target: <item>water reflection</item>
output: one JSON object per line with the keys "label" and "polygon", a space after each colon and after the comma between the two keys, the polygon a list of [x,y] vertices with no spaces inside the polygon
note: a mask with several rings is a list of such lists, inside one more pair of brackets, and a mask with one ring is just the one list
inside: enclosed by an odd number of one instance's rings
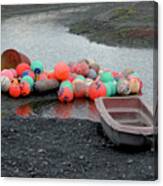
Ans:
{"label": "water reflection", "polygon": [[100,121],[100,118],[96,108],[94,102],[86,99],[77,99],[73,101],[75,102],[63,104],[56,100],[52,102],[52,100],[49,101],[47,105],[46,103],[46,106],[44,101],[33,101],[22,105],[16,108],[16,115],[20,116],[21,117],[29,117],[32,115],[36,116],[34,117],[51,118],[55,118],[66,119],[71,118],[84,119],[88,119],[92,121]]}
{"label": "water reflection", "polygon": [[25,104],[20,106],[16,108],[16,115],[24,117],[29,117],[32,113],[32,108],[29,103],[27,104]]}
{"label": "water reflection", "polygon": [[[58,103],[55,105],[53,105],[51,109],[52,109],[50,113],[55,116],[59,118],[66,119],[71,118],[73,110],[73,104],[71,103],[65,104],[61,104],[63,103],[59,104]],[[43,114],[46,115],[46,113]]]}

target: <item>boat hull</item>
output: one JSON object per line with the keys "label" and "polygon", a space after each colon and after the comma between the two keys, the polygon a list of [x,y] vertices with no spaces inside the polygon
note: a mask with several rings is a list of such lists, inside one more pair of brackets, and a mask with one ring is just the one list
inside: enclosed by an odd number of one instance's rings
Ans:
{"label": "boat hull", "polygon": [[[111,98],[107,98],[105,97],[96,99],[95,101],[96,107],[100,115],[101,119],[101,123],[104,130],[106,134],[114,144],[118,146],[122,145],[135,146],[140,146],[155,145],[155,143],[157,136],[157,123],[156,123],[154,118],[158,116],[152,116],[151,112],[148,107],[140,98],[136,96],[137,97]],[[144,123],[142,124],[146,123],[146,125],[140,125],[139,120],[139,118],[141,123],[141,116],[144,120]],[[131,112],[134,115],[130,115]],[[129,123],[130,120],[130,125]]]}
{"label": "boat hull", "polygon": [[138,147],[139,146],[145,146],[149,145],[150,146],[154,144],[154,135],[145,136],[141,135],[128,134],[128,133],[123,132],[119,132],[111,128],[105,121],[101,116],[101,123],[105,133],[109,138],[112,142],[113,143],[117,146],[120,146],[125,145]]}

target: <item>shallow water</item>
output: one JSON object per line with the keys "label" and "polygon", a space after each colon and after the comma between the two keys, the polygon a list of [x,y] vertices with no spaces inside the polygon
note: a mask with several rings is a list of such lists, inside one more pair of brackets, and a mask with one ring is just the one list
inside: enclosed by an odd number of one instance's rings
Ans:
{"label": "shallow water", "polygon": [[[143,98],[152,108],[153,104],[153,49],[137,49],[113,47],[107,46],[102,44],[98,44],[94,42],[90,42],[89,40],[82,36],[75,35],[68,32],[68,28],[63,26],[59,20],[61,19],[61,15],[55,12],[48,12],[46,13],[42,13],[27,15],[13,17],[2,21],[1,47],[1,51],[2,51],[8,48],[14,48],[28,55],[31,60],[40,59],[44,63],[45,69],[53,69],[55,63],[61,60],[65,60],[67,62],[72,61],[76,61],[83,58],[92,58],[96,60],[102,67],[106,67],[115,70],[121,71],[127,67],[135,69],[139,74],[144,83],[143,94]],[[83,115],[87,113],[92,116],[94,112],[90,110],[88,104],[81,104],[80,102],[72,107],[75,108],[70,115],[74,116]],[[81,112],[81,107],[83,107],[86,112]],[[48,111],[44,116],[49,114]],[[58,104],[56,107],[58,108]]]}

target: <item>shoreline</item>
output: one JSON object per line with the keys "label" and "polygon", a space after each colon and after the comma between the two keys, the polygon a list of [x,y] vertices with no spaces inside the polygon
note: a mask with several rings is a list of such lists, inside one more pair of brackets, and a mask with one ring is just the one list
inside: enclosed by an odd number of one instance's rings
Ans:
{"label": "shoreline", "polygon": [[[127,47],[136,48],[154,48],[154,43],[157,38],[156,32],[157,26],[153,24],[153,17],[151,16],[151,12],[155,5],[154,2],[135,2],[115,3],[111,2],[109,3],[78,3],[58,4],[30,5],[22,5],[6,6],[2,5],[2,21],[12,16],[19,15],[44,12],[49,11],[53,11],[58,12],[63,11],[63,16],[61,19],[63,22],[63,24],[69,27],[69,32],[78,35],[82,35],[86,37],[91,41],[93,41],[111,46]],[[70,12],[66,12],[66,10],[71,10]],[[27,8],[23,10],[24,6]],[[153,27],[156,26],[156,28]]]}

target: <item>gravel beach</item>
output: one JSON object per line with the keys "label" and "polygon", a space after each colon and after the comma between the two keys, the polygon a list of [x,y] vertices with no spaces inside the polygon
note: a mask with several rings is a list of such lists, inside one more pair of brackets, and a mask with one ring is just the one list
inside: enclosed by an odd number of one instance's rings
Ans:
{"label": "gravel beach", "polygon": [[115,148],[113,144],[103,134],[100,123],[91,122],[89,121],[69,119],[68,120],[52,119],[21,119],[16,117],[8,119],[2,119],[2,152],[1,156],[2,160],[2,169],[1,171],[2,177],[40,177],[63,178],[88,179],[118,179],[141,180],[155,180],[155,167],[154,152],[147,150],[134,151],[133,149],[130,151]]}
{"label": "gravel beach", "polygon": [[[117,147],[112,144],[103,131],[100,123],[81,119],[72,119],[46,118],[36,117],[36,114],[29,117],[21,117],[16,114],[16,108],[21,104],[26,102],[33,101],[33,103],[38,102],[43,98],[45,101],[49,99],[51,103],[56,101],[53,93],[45,96],[32,96],[28,98],[17,100],[10,98],[6,95],[2,95],[2,104],[1,135],[2,139],[1,150],[1,173],[2,177],[39,177],[62,178],[89,179],[102,179],[145,180],[152,180],[156,179],[156,174],[157,170],[156,165],[157,150],[149,147],[136,149],[131,147],[123,148]],[[36,105],[37,115],[39,116],[38,108],[44,108],[46,103],[41,103],[40,105]]]}

